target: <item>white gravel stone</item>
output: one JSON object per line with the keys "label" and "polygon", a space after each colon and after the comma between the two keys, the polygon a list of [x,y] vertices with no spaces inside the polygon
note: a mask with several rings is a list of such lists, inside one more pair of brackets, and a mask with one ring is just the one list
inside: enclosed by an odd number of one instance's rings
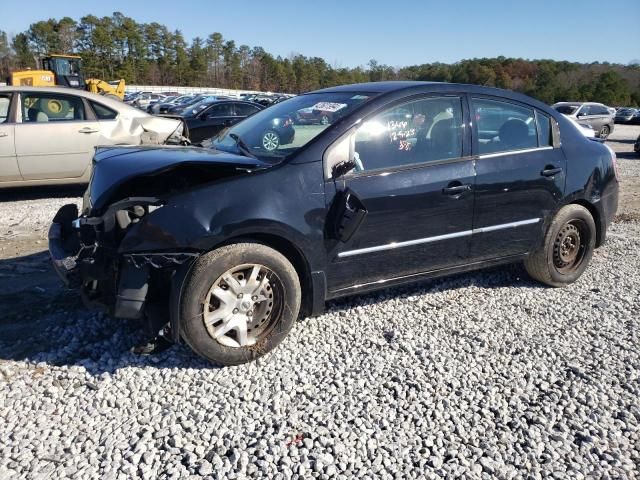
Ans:
{"label": "white gravel stone", "polygon": [[[181,344],[149,359],[133,356],[128,350],[141,337],[139,325],[75,308],[53,314],[42,331],[36,329],[31,340],[40,346],[35,355],[21,356],[23,345],[0,341],[0,478],[275,478],[635,478],[640,458],[640,222],[613,223],[606,246],[596,251],[591,265],[577,284],[561,289],[546,288],[530,280],[519,266],[509,266],[429,281],[420,285],[332,302],[326,315],[300,321],[276,351],[254,363],[231,368],[213,368]],[[56,209],[71,199],[0,203],[0,234],[21,229],[43,233]],[[620,159],[622,175],[640,176],[640,161]]]}

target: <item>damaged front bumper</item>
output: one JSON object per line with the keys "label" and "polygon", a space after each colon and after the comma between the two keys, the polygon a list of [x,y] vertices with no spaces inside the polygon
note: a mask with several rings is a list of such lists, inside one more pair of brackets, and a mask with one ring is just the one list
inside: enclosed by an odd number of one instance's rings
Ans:
{"label": "damaged front bumper", "polygon": [[[132,220],[129,212],[137,210],[140,215],[144,215],[144,209],[155,203],[156,199],[144,198],[130,198],[112,205],[103,215],[94,217],[78,216],[78,207],[73,204],[62,206],[55,216],[49,230],[49,250],[54,268],[66,285],[79,291],[83,301],[87,307],[104,311],[116,317],[134,319],[141,318],[149,302],[155,300],[161,304],[173,295],[176,272],[180,278],[180,285],[174,288],[180,289],[183,277],[198,254],[191,252],[163,252],[123,253],[118,250],[119,243],[126,234],[129,224],[135,223],[136,217]],[[155,297],[150,297],[150,289],[154,291]]]}

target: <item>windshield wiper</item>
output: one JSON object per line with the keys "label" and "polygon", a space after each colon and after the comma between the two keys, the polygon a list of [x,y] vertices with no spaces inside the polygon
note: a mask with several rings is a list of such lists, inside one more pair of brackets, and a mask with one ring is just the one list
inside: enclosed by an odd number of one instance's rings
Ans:
{"label": "windshield wiper", "polygon": [[247,145],[241,138],[240,136],[234,133],[229,133],[229,136],[234,140],[235,140],[236,145],[240,151],[242,153],[246,156],[251,157],[257,159],[257,156],[252,153],[250,149]]}

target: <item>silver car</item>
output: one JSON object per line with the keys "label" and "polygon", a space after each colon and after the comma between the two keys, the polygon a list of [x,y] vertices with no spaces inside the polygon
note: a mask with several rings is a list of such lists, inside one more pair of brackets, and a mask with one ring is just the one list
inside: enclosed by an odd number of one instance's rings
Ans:
{"label": "silver car", "polygon": [[184,122],[176,119],[155,117],[118,101],[88,92],[65,88],[21,87],[0,87],[0,188],[26,185],[87,183],[90,177],[91,161],[96,146],[180,143],[184,141]]}
{"label": "silver car", "polygon": [[581,125],[591,127],[599,138],[605,139],[614,131],[614,115],[610,112],[608,107],[600,103],[590,102],[558,102],[552,106],[555,110],[576,121]]}

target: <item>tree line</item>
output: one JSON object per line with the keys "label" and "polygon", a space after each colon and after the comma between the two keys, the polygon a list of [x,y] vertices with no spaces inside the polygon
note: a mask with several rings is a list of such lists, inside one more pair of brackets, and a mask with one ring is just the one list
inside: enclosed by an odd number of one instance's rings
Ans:
{"label": "tree line", "polygon": [[350,68],[329,65],[323,58],[292,54],[287,57],[275,56],[258,46],[239,45],[216,32],[205,38],[197,37],[188,42],[180,30],[172,30],[158,23],[139,23],[117,11],[110,16],[100,17],[88,15],[76,20],[68,17],[39,21],[30,25],[28,29],[9,38],[5,32],[0,31],[0,79],[7,78],[12,70],[38,67],[38,58],[49,53],[77,53],[82,57],[85,76],[110,80],[123,78],[130,84],[146,84],[176,86],[195,86],[296,93],[341,84],[387,80],[427,80],[478,84],[520,91],[550,104],[562,100],[597,101],[610,105],[640,105],[640,65],[597,63],[586,64],[566,61],[538,60],[499,57],[463,60],[452,64],[430,63],[403,67],[394,67],[371,60],[367,65]]}

